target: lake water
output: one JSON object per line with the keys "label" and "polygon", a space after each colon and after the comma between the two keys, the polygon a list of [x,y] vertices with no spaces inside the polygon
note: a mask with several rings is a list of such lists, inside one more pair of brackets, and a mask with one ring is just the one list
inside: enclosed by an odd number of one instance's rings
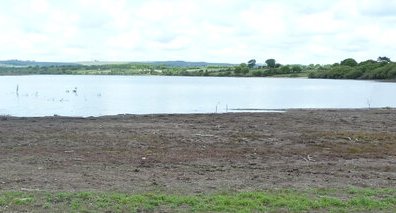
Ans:
{"label": "lake water", "polygon": [[356,108],[379,107],[396,107],[396,83],[388,83],[372,81],[339,80],[303,79],[275,78],[246,78],[186,77],[150,76],[81,76],[59,75],[34,75],[32,76],[0,76],[0,115],[25,116],[51,116],[55,114],[66,116],[94,116],[124,114],[190,113],[218,113],[244,110],[249,111],[269,109],[306,108]]}

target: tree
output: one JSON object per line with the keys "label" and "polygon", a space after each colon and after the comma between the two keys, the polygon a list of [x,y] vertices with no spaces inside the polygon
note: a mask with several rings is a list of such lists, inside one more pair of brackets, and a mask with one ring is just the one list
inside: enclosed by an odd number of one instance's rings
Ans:
{"label": "tree", "polygon": [[236,75],[244,74],[242,75],[244,75],[248,73],[249,71],[249,69],[246,63],[241,63],[241,64],[235,67],[234,71]]}
{"label": "tree", "polygon": [[282,66],[280,69],[281,73],[285,74],[290,73],[290,68],[287,64],[287,66]]}
{"label": "tree", "polygon": [[388,63],[392,62],[391,61],[390,58],[386,57],[387,56],[381,57],[382,56],[378,57],[377,61],[381,63],[383,62]]}
{"label": "tree", "polygon": [[291,70],[296,73],[298,73],[302,72],[302,70],[301,66],[295,65],[293,66],[292,66]]}
{"label": "tree", "polygon": [[254,59],[252,59],[248,61],[248,66],[250,69],[254,67],[256,64],[256,60]]}
{"label": "tree", "polygon": [[359,64],[352,58],[348,58],[346,59],[342,61],[341,61],[340,65],[348,66],[353,67]]}
{"label": "tree", "polygon": [[370,59],[369,60],[363,61],[359,63],[359,66],[364,65],[370,65],[375,64],[378,62]]}
{"label": "tree", "polygon": [[276,60],[274,59],[268,59],[264,62],[266,63],[268,67],[273,68],[276,66]]}

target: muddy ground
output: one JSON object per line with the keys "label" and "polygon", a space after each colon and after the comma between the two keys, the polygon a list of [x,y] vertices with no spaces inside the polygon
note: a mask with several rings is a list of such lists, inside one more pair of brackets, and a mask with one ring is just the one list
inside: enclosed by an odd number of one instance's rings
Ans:
{"label": "muddy ground", "polygon": [[0,191],[19,190],[33,191],[37,190],[52,191],[103,191],[136,192],[158,191],[189,193],[203,193],[234,190],[252,190],[293,187],[297,188],[320,187],[396,187],[396,109],[372,109],[370,110],[293,110],[282,113],[244,113],[180,115],[134,115],[82,118],[51,117],[33,118],[0,117]]}

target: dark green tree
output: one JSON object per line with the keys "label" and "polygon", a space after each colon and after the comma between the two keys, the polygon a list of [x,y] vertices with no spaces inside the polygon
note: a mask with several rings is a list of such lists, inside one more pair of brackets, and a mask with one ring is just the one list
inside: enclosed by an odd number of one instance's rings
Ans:
{"label": "dark green tree", "polygon": [[254,59],[252,59],[248,61],[248,66],[250,69],[254,67],[256,64],[256,60]]}
{"label": "dark green tree", "polygon": [[352,58],[348,58],[346,59],[342,61],[341,61],[340,65],[348,66],[353,67],[359,64]]}
{"label": "dark green tree", "polygon": [[381,57],[382,56],[378,57],[377,61],[381,63],[383,62],[388,63],[392,62],[391,61],[390,58],[386,57],[387,56]]}
{"label": "dark green tree", "polygon": [[268,67],[273,68],[275,68],[276,64],[276,60],[274,59],[268,59],[264,62],[266,63]]}
{"label": "dark green tree", "polygon": [[362,65],[375,64],[378,62],[371,59],[368,60],[364,61],[363,61],[358,64],[360,67]]}

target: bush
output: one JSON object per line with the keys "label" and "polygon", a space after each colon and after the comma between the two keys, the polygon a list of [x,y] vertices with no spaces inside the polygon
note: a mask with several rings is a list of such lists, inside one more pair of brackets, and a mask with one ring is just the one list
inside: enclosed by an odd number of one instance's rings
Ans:
{"label": "bush", "polygon": [[360,70],[354,69],[344,74],[344,78],[349,79],[356,79],[360,78],[363,74],[364,72]]}
{"label": "bush", "polygon": [[358,65],[358,63],[353,58],[349,58],[344,60],[342,61],[341,61],[340,65],[354,67]]}
{"label": "bush", "polygon": [[321,71],[312,72],[307,76],[310,78],[320,78],[343,79],[396,79],[396,63],[390,62],[392,63],[382,63],[376,62],[372,60],[369,60],[362,62],[355,66],[339,65],[334,65],[327,69],[319,70]]}
{"label": "bush", "polygon": [[291,70],[296,73],[298,73],[302,72],[302,70],[301,66],[295,65],[293,66],[292,66]]}
{"label": "bush", "polygon": [[252,76],[256,76],[257,77],[265,75],[264,74],[263,70],[256,70],[252,71]]}

